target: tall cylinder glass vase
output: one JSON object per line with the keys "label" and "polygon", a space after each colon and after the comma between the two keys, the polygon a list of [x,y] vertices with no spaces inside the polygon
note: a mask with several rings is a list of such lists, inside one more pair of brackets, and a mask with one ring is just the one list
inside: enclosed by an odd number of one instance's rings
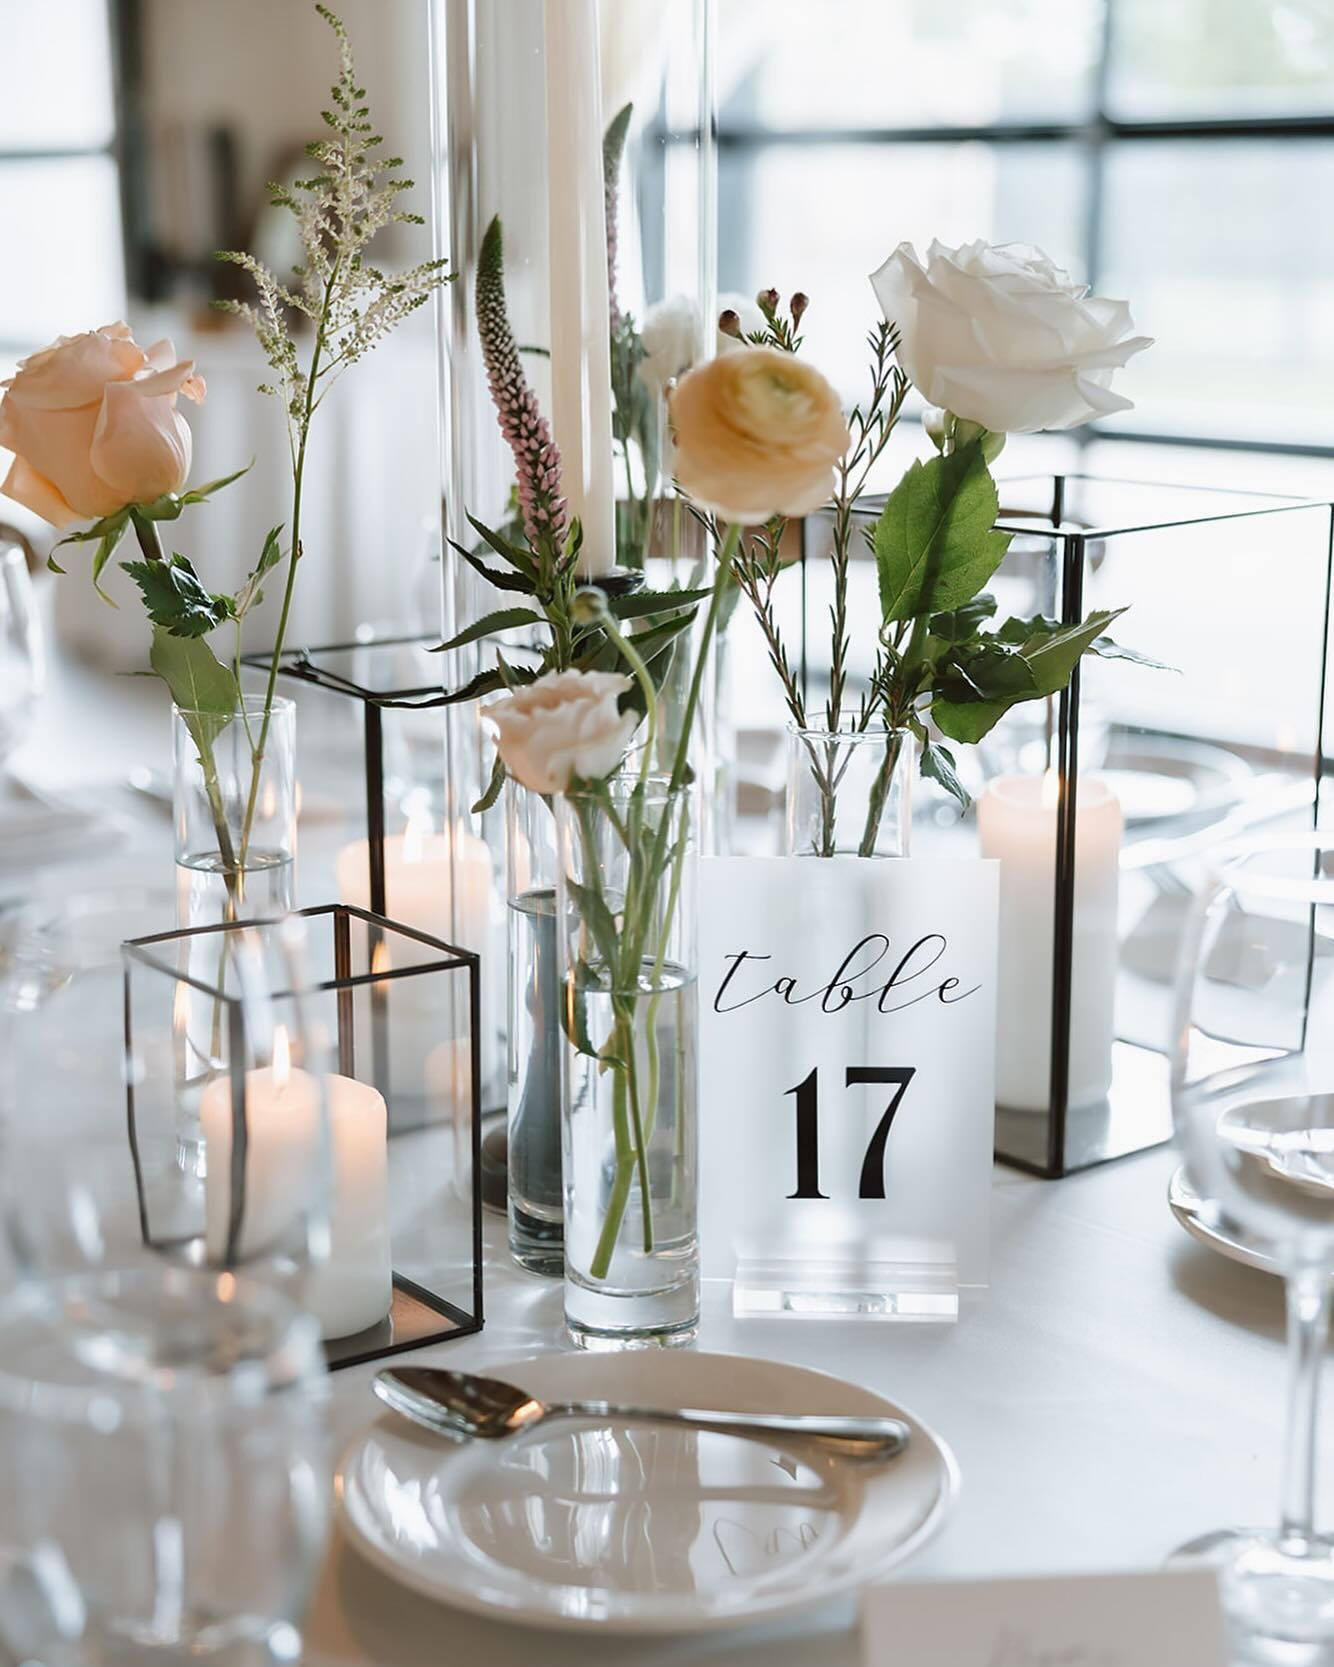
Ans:
{"label": "tall cylinder glass vase", "polygon": [[[212,712],[173,707],[173,793],[177,928],[187,930],[286,913],[295,902],[296,810],[295,707],[289,699],[276,697],[267,716],[262,698],[247,696],[229,718]],[[180,1160],[184,1167],[204,1173],[204,1146],[199,1136],[198,1101],[221,1056],[221,1015],[216,1003],[180,1003],[175,1043]],[[182,939],[177,952],[182,974],[210,987],[221,987],[226,975],[226,939],[213,932]]]}
{"label": "tall cylinder glass vase", "polygon": [[[479,321],[478,268],[498,254],[488,234],[497,221],[504,307],[524,372],[562,456],[562,494],[583,525],[582,570],[592,578],[615,567],[641,569],[665,553],[664,500],[670,486],[664,403],[667,382],[716,346],[716,166],[712,41],[714,0],[684,0],[679,6],[601,5],[594,0],[432,0],[432,80],[437,164],[434,179],[439,247],[458,271],[458,281],[438,292],[447,351],[447,532],[470,549],[476,541],[469,514],[501,532],[523,534],[512,448],[497,419]],[[477,577],[481,613],[497,607],[501,600]]]}
{"label": "tall cylinder glass vase", "polygon": [[566,1324],[576,1346],[602,1348],[683,1343],[695,1337],[700,1312],[697,1222],[698,1026],[694,808],[691,790],[671,789],[665,777],[629,775],[569,793],[556,803],[559,835],[558,922],[564,1034],[563,1131]]}
{"label": "tall cylinder glass vase", "polygon": [[802,729],[791,723],[788,730],[785,850],[788,855],[816,856],[903,857],[909,854],[911,827],[911,787],[917,759],[917,741],[910,731],[873,726],[861,730],[849,725],[833,731],[825,727]]}
{"label": "tall cylinder glass vase", "polygon": [[564,1270],[560,1095],[562,1065],[561,990],[557,935],[557,820],[551,803],[510,779],[506,785],[508,936],[507,1072],[508,1146],[508,1229],[510,1252],[519,1264],[534,1273],[559,1279]]}

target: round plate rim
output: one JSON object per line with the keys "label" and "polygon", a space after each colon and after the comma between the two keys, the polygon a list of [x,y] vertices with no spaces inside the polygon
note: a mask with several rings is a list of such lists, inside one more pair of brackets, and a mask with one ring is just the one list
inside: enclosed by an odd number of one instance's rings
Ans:
{"label": "round plate rim", "polygon": [[[755,1355],[689,1350],[676,1357],[716,1363],[745,1360],[856,1389],[880,1403],[878,1415],[906,1417],[934,1448],[942,1474],[938,1493],[922,1523],[871,1568],[851,1572],[803,1595],[769,1601],[751,1610],[718,1615],[683,1612],[679,1619],[669,1622],[624,1615],[587,1618],[539,1611],[501,1608],[482,1599],[466,1588],[447,1590],[406,1563],[398,1562],[360,1527],[347,1501],[347,1479],[352,1459],[374,1430],[393,1421],[394,1415],[388,1412],[360,1430],[342,1449],[335,1471],[336,1516],[340,1527],[357,1552],[389,1578],[438,1604],[492,1620],[539,1630],[626,1636],[673,1636],[734,1629],[804,1612],[861,1587],[914,1555],[937,1535],[959,1498],[961,1481],[958,1463],[950,1446],[922,1418],[874,1389],[831,1372]],[[484,1372],[502,1374],[543,1362],[562,1350],[485,1363]],[[591,1353],[583,1357],[592,1362],[607,1358]]]}
{"label": "round plate rim", "polygon": [[1177,1167],[1170,1178],[1167,1191],[1168,1204],[1174,1219],[1196,1242],[1237,1263],[1274,1276],[1279,1276],[1281,1269],[1264,1253],[1225,1233],[1202,1217],[1203,1202],[1191,1184],[1184,1164]]}

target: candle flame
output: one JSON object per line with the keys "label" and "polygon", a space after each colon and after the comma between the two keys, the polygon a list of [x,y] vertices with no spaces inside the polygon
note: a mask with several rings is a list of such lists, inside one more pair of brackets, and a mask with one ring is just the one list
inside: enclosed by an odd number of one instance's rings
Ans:
{"label": "candle flame", "polygon": [[286,1026],[280,1024],[275,1027],[272,1058],[272,1072],[275,1085],[279,1090],[285,1088],[290,1078],[291,1070],[290,1044]]}
{"label": "candle flame", "polygon": [[429,808],[417,805],[409,814],[403,835],[402,856],[404,863],[417,863],[422,860],[426,841],[434,831],[432,818]]}
{"label": "candle flame", "polygon": [[1041,806],[1043,810],[1056,810],[1059,803],[1061,784],[1060,772],[1055,769],[1049,769],[1044,775],[1042,782],[1041,795]]}
{"label": "candle flame", "polygon": [[372,952],[371,961],[371,972],[373,976],[379,976],[391,969],[392,963],[390,951],[386,942],[382,940],[377,942]]}

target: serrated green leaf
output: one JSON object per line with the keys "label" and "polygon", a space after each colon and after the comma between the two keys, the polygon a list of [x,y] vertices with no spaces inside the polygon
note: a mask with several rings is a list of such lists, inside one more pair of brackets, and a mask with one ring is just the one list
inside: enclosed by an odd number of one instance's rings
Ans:
{"label": "serrated green leaf", "polygon": [[489,635],[528,624],[542,624],[542,616],[530,609],[517,607],[493,612],[481,618],[450,639],[428,650],[434,653],[450,651]]}
{"label": "serrated green leaf", "polygon": [[535,583],[537,578],[537,567],[531,555],[468,513],[467,521],[493,552],[509,563],[520,573]]}
{"label": "serrated green leaf", "polygon": [[957,609],[974,597],[995,571],[1008,549],[1010,535],[993,529],[998,509],[997,493],[979,445],[975,443],[949,455],[915,462],[889,497],[875,527],[874,540],[883,619],[888,623],[932,612]]}
{"label": "serrated green leaf", "polygon": [[502,591],[530,596],[534,593],[534,585],[526,579],[490,567],[473,552],[451,539],[451,547],[467,561],[482,576],[496,588]]}
{"label": "serrated green leaf", "polygon": [[224,595],[212,596],[205,590],[188,560],[175,554],[170,562],[140,560],[120,564],[140,588],[148,616],[155,626],[177,637],[201,638],[234,614],[232,599]]}
{"label": "serrated green leaf", "polygon": [[176,636],[155,625],[149,661],[154,671],[166,683],[201,756],[211,750],[213,743],[235,714],[239,703],[239,688],[233,672],[221,664],[203,639]]}
{"label": "serrated green leaf", "polygon": [[690,607],[691,609],[712,595],[711,587],[668,591],[641,591],[608,599],[608,610],[619,621]]}

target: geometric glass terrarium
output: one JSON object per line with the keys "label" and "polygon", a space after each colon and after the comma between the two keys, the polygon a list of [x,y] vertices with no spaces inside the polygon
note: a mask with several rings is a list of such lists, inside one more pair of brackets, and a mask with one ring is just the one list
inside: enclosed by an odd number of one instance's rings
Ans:
{"label": "geometric glass terrarium", "polygon": [[[454,672],[434,650],[438,636],[365,640],[286,652],[278,669],[298,708],[302,894],[362,907],[474,952],[481,957],[482,999],[480,1065],[484,1108],[504,1104],[505,922],[504,815],[500,806],[478,816],[471,809],[483,792],[490,762],[475,700],[442,707],[442,671]],[[466,1013],[459,1013],[453,1031],[466,1030]]]}
{"label": "geometric glass terrarium", "polygon": [[[144,1243],[165,1254],[184,1255],[226,1274],[266,1255],[281,1267],[282,1245],[269,1246],[291,1214],[291,1195],[327,1174],[327,1239],[319,1234],[304,1302],[320,1319],[331,1366],[351,1364],[481,1330],[482,1320],[478,1049],[479,957],[360,909],[333,905],[304,910],[304,973],[299,986],[256,990],[246,966],[278,964],[266,948],[288,929],[283,920],[230,923],[136,939],[124,944],[127,1126]],[[178,1150],[187,1142],[192,1154],[184,1184]]]}
{"label": "geometric glass terrarium", "polygon": [[[995,857],[1001,864],[996,1155],[1016,1167],[1053,1178],[1172,1138],[1168,1081],[1175,968],[1194,881],[1220,843],[1244,831],[1317,826],[1328,759],[1324,716],[1334,506],[1247,492],[1066,476],[1001,480],[998,527],[1015,535],[988,588],[998,600],[997,617],[1044,615],[1073,623],[1095,609],[1131,605],[1110,629],[1117,642],[1172,669],[1085,657],[1062,695],[1014,706],[979,745],[954,749],[973,806],[963,816],[933,782],[915,781],[910,854]],[[804,615],[814,636],[826,611],[827,522],[813,518],[804,536]],[[853,605],[876,610],[874,563],[854,562]],[[1262,975],[1257,967],[1238,965],[1237,979]]]}

